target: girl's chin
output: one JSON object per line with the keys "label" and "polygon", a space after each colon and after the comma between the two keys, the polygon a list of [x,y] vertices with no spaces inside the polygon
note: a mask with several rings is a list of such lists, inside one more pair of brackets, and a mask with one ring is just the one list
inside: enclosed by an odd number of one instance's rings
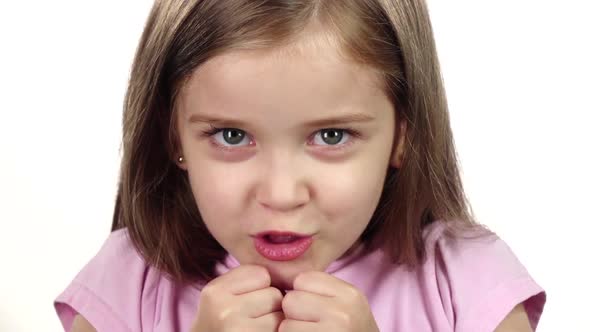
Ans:
{"label": "girl's chin", "polygon": [[268,267],[269,272],[271,277],[271,286],[277,288],[282,291],[289,290],[293,289],[293,282],[299,273],[304,271],[297,272],[299,271],[278,271],[272,268],[273,267]]}

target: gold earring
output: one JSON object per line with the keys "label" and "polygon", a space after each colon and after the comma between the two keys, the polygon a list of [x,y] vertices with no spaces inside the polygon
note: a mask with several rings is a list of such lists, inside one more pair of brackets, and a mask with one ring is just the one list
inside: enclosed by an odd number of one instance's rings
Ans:
{"label": "gold earring", "polygon": [[179,156],[178,158],[178,162],[180,163],[183,163],[184,160],[183,156]]}

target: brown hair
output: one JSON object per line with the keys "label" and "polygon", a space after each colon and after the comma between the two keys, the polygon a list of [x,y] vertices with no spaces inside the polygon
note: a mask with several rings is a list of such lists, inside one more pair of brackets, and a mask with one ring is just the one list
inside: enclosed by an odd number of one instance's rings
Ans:
{"label": "brown hair", "polygon": [[135,56],[124,106],[123,129],[123,153],[112,230],[126,227],[135,246],[148,262],[180,281],[207,281],[215,276],[214,264],[225,257],[226,252],[208,231],[200,216],[186,173],[174,163],[179,151],[175,120],[175,100],[185,81],[198,66],[212,57],[231,50],[269,48],[293,42],[307,27],[314,24],[336,37],[344,53],[356,62],[378,70],[382,75],[384,88],[400,117],[407,121],[406,146],[402,168],[388,171],[380,202],[361,239],[370,248],[382,247],[390,256],[393,262],[414,266],[422,261],[425,252],[422,234],[423,227],[437,219],[459,225],[475,225],[462,185],[449,120],[448,110],[427,8],[424,0],[223,0],[192,0],[186,1],[156,0],[151,11]]}

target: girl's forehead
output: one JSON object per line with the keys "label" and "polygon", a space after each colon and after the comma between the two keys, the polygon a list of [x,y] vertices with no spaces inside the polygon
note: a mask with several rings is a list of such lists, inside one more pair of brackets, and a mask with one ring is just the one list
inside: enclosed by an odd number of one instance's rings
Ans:
{"label": "girl's forehead", "polygon": [[259,109],[267,107],[318,109],[342,108],[346,105],[356,105],[370,103],[375,96],[384,95],[380,88],[378,72],[366,66],[362,66],[344,58],[335,47],[328,44],[324,47],[300,47],[296,49],[260,50],[244,50],[228,52],[214,57],[197,68],[184,87],[181,96],[183,105],[188,109],[205,108],[232,110]]}
{"label": "girl's forehead", "polygon": [[228,51],[212,58],[207,61],[211,66],[218,66],[242,60],[252,60],[262,63],[269,63],[275,61],[280,63],[287,64],[296,60],[304,60],[318,62],[323,62],[328,65],[335,62],[347,62],[348,65],[355,66],[355,62],[343,60],[347,55],[337,37],[332,33],[311,27],[308,33],[302,33],[302,37],[297,38],[289,43],[266,48],[252,49],[245,49]]}

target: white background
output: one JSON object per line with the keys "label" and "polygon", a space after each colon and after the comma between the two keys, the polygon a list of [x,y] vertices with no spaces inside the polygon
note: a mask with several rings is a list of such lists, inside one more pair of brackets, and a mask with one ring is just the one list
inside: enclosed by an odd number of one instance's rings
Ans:
{"label": "white background", "polygon": [[[587,1],[479,0],[430,0],[431,14],[450,105],[452,125],[463,169],[466,188],[478,218],[502,236],[536,279],[548,291],[548,300],[538,331],[590,331],[589,223],[590,189],[590,115],[590,22]],[[1,1],[0,11],[0,331],[61,331],[51,302],[99,248],[109,231],[118,171],[122,103],[131,62],[151,1],[38,1]]]}

